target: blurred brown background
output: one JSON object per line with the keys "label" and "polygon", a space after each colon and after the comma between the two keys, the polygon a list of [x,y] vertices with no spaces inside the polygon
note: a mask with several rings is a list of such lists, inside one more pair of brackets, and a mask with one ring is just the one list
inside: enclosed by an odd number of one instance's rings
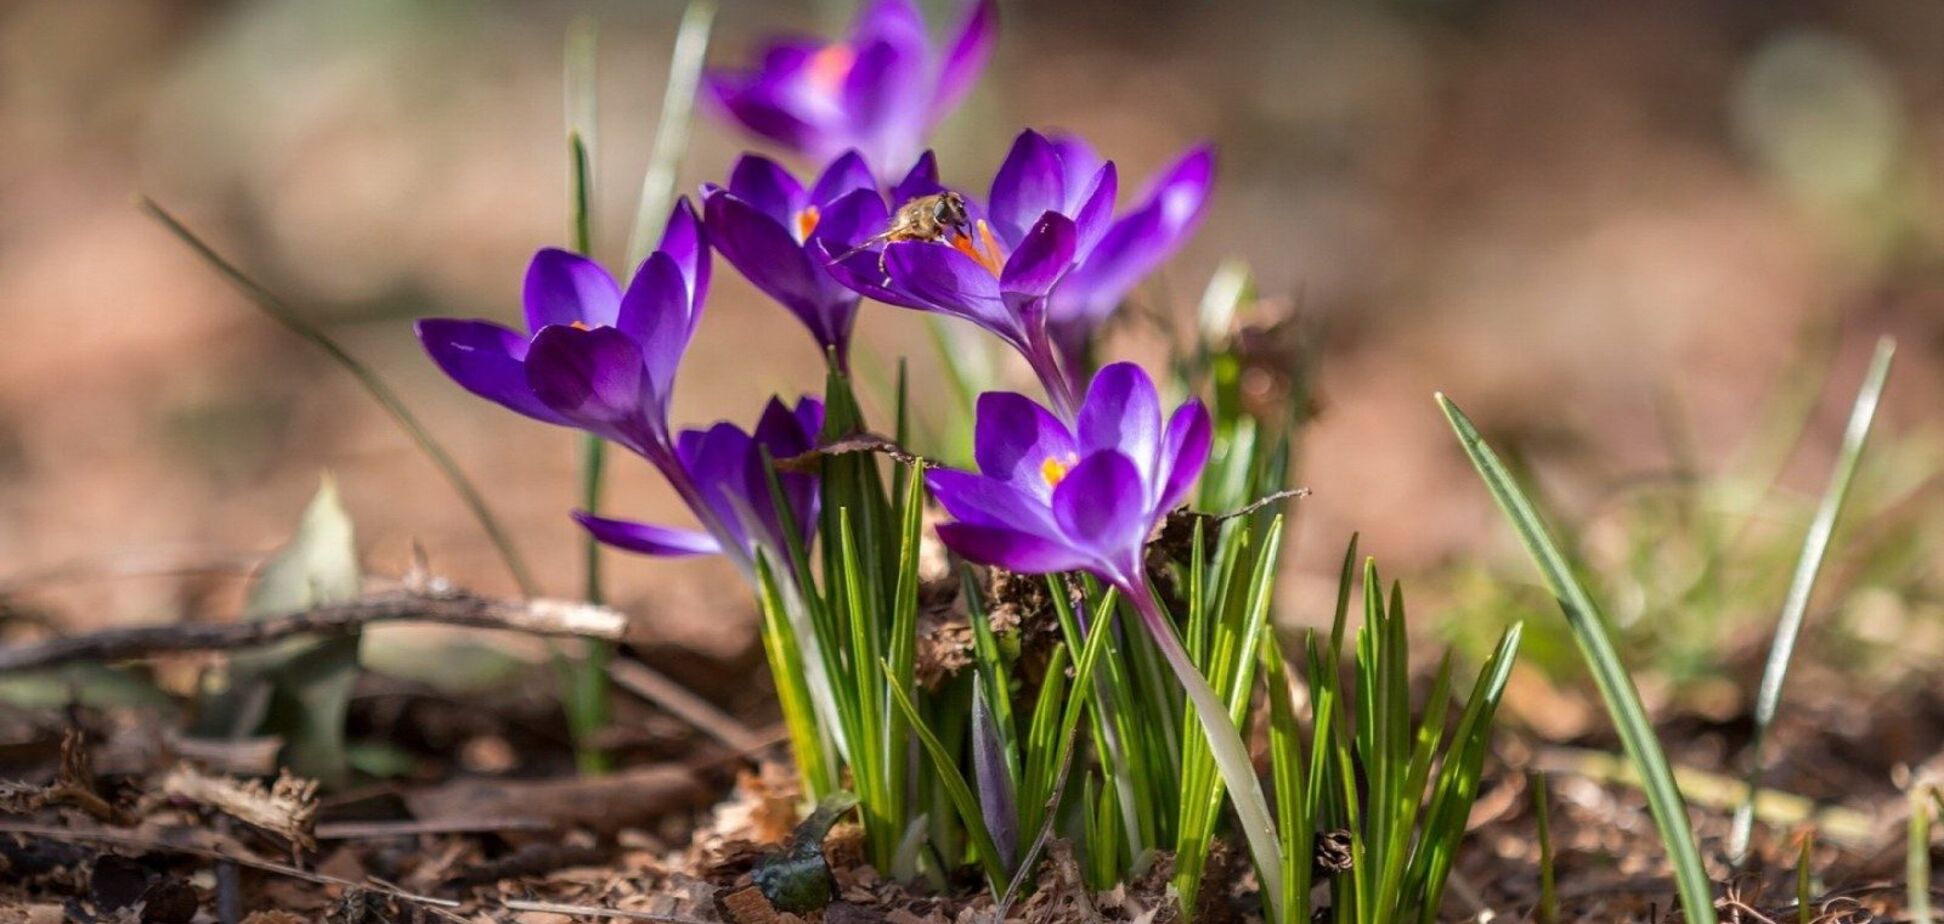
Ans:
{"label": "blurred brown background", "polygon": [[[1020,126],[1078,130],[1138,178],[1201,138],[1221,148],[1220,191],[1198,238],[1156,287],[1184,317],[1218,259],[1239,254],[1256,266],[1265,294],[1296,300],[1327,329],[1319,419],[1307,446],[1298,572],[1326,574],[1350,529],[1404,574],[1459,556],[1505,553],[1510,541],[1429,401],[1442,388],[1533,462],[1563,508],[1614,480],[1668,463],[1671,419],[1705,467],[1726,463],[1765,396],[1787,384],[1805,350],[1837,348],[1831,390],[1788,483],[1816,491],[1872,337],[1896,332],[1904,345],[1884,428],[1920,436],[1936,425],[1944,324],[1939,245],[1944,219],[1944,5],[1933,0],[1753,3],[1437,0],[1180,3],[1005,2],[1002,40],[982,84],[937,140],[948,179],[980,189]],[[0,578],[224,559],[275,545],[325,469],[336,473],[375,571],[401,571],[416,539],[440,572],[487,590],[512,589],[488,544],[435,472],[341,369],[271,324],[129,204],[138,190],[170,206],[398,386],[490,494],[551,593],[572,594],[577,578],[572,437],[470,399],[421,355],[408,325],[424,314],[514,318],[526,256],[566,235],[560,44],[569,19],[589,13],[600,23],[600,255],[618,257],[647,150],[680,4],[663,0],[577,4],[431,0],[5,0],[0,18]],[[680,381],[679,420],[751,419],[765,395],[819,386],[810,339],[718,261],[716,296]],[[728,646],[719,621],[681,616],[721,610],[726,569],[614,557],[615,597],[643,608],[673,639]],[[77,621],[175,619],[186,605],[179,580],[52,581]],[[788,28],[830,31],[849,18],[848,3],[724,2],[711,60],[739,61],[759,35]],[[866,354],[911,357],[922,391],[937,367],[922,327],[900,310],[869,306],[859,323]],[[613,508],[628,515],[683,518],[646,467],[623,459],[614,467]],[[697,124],[683,187],[722,177],[744,140],[706,120]],[[1158,338],[1134,329],[1118,341],[1129,355],[1152,357]],[[935,25],[956,17],[957,3],[930,2]],[[1296,580],[1289,591],[1307,604],[1316,582]]]}

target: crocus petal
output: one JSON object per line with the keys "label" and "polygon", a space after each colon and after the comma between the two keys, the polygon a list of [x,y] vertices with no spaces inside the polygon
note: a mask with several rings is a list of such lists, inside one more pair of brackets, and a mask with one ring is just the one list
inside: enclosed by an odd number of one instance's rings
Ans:
{"label": "crocus petal", "polygon": [[711,276],[711,263],[702,221],[685,195],[679,198],[672,211],[657,249],[669,255],[680,269],[687,287],[689,304],[688,319],[691,336],[702,315]]}
{"label": "crocus petal", "polygon": [[538,399],[563,418],[611,437],[622,438],[632,425],[646,420],[644,387],[646,383],[641,349],[634,339],[612,327],[588,329],[554,325],[543,328],[533,341],[526,361],[527,382]]}
{"label": "crocus petal", "polygon": [[1185,500],[1208,459],[1212,442],[1212,427],[1209,414],[1199,400],[1191,399],[1176,410],[1169,420],[1162,444],[1159,472],[1162,476],[1162,489],[1154,509],[1160,511],[1170,511]]}
{"label": "crocus petal", "polygon": [[958,104],[986,64],[996,39],[998,24],[997,0],[974,0],[940,67],[929,109],[929,121],[937,123]]}
{"label": "crocus petal", "polygon": [[805,190],[796,178],[774,162],[760,155],[745,154],[733,165],[727,189],[734,197],[786,228],[807,202]]}
{"label": "crocus petal", "polygon": [[1045,574],[1087,569],[1095,564],[1085,556],[1054,539],[1004,527],[950,522],[936,527],[940,540],[949,548],[967,560],[1024,574]]}
{"label": "crocus petal", "polygon": [[1142,206],[1113,224],[1053,297],[1053,317],[1062,322],[1084,320],[1094,323],[1108,315],[1134,286],[1180,246],[1199,221],[1212,186],[1213,155],[1206,147],[1191,151],[1166,172]]}
{"label": "crocus petal", "polygon": [[811,147],[819,134],[819,127],[795,111],[775,94],[773,87],[756,85],[749,75],[727,70],[715,70],[704,76],[702,96],[705,104],[719,111],[751,133],[795,151],[804,151]]}
{"label": "crocus petal", "polygon": [[527,382],[524,360],[528,350],[527,338],[500,325],[482,321],[446,319],[427,319],[417,322],[416,331],[427,352],[442,371],[467,390],[524,415],[554,424],[565,424],[565,419],[542,403],[533,393]]}
{"label": "crocus petal", "polygon": [[772,397],[766,405],[763,413],[754,431],[754,439],[775,459],[784,459],[804,453],[814,448],[815,432],[804,428],[798,414],[783,403],[780,399]]}
{"label": "crocus petal", "polygon": [[805,250],[811,254],[814,262],[827,265],[828,261],[822,257],[822,250],[827,249],[835,256],[856,255],[851,252],[882,232],[889,223],[889,211],[875,188],[864,188],[843,194],[823,207],[816,228],[805,243]]}
{"label": "crocus petal", "polygon": [[1046,138],[1028,129],[1020,134],[994,178],[987,203],[988,215],[994,230],[1008,246],[1017,247],[1029,229],[1047,211],[1061,212],[1066,204],[1064,177],[1057,152]]}
{"label": "crocus petal", "polygon": [[1077,257],[1082,260],[1094,248],[1112,225],[1113,211],[1117,194],[1117,169],[1113,163],[1109,162],[1100,166],[1094,174],[1080,184],[1068,186],[1070,194],[1075,189],[1084,190],[1072,212],[1077,234]]}
{"label": "crocus petal", "polygon": [[808,203],[824,206],[855,190],[864,189],[875,191],[877,187],[876,179],[860,153],[855,150],[846,152],[831,163],[816,180],[808,197]]}
{"label": "crocus petal", "polygon": [[825,418],[825,405],[821,400],[810,396],[804,396],[799,401],[794,412],[798,425],[808,440],[813,444],[819,439]]}
{"label": "crocus petal", "polygon": [[657,401],[665,409],[671,394],[673,381],[693,328],[684,278],[674,259],[664,252],[656,251],[644,262],[624,297],[617,327],[639,343],[641,361],[645,364],[648,386]]}
{"label": "crocus petal", "polygon": [[892,289],[904,293],[908,299],[942,312],[965,318],[1008,340],[1023,343],[1024,335],[1017,319],[1008,311],[1000,293],[1000,283],[990,272],[970,257],[951,247],[929,242],[907,241],[886,245],[882,261]]}
{"label": "crocus petal", "polygon": [[524,284],[525,314],[530,332],[536,332],[550,324],[570,325],[577,322],[589,327],[612,325],[618,309],[621,293],[613,278],[597,263],[584,256],[555,248],[545,248],[536,253],[529,265]]}
{"label": "crocus petal", "polygon": [[877,41],[888,41],[906,50],[922,49],[925,41],[925,26],[919,10],[908,0],[875,0],[862,9],[850,32],[852,44],[861,45]]}
{"label": "crocus petal", "polygon": [[1075,223],[1063,215],[1048,212],[1042,215],[1023,237],[1003,268],[999,287],[1007,293],[1043,298],[1073,265],[1077,239]]}
{"label": "crocus petal", "polygon": [[683,557],[699,555],[718,554],[721,550],[717,541],[707,533],[679,528],[602,517],[575,510],[572,517],[602,544],[641,554],[660,557]]}
{"label": "crocus petal", "polygon": [[901,204],[911,199],[944,191],[944,187],[941,182],[934,152],[927,149],[916,161],[903,178],[893,187],[891,195],[892,201]]}
{"label": "crocus petal", "polygon": [[1048,137],[1060,161],[1070,206],[1078,198],[1075,193],[1090,186],[1093,179],[1106,162],[1084,139],[1072,134],[1057,134]]}
{"label": "crocus petal", "polygon": [[1079,410],[1076,431],[1082,457],[1106,450],[1117,450],[1137,462],[1143,475],[1151,478],[1155,469],[1160,441],[1161,416],[1159,398],[1153,383],[1140,367],[1132,363],[1122,362],[1108,365],[1096,374]]}
{"label": "crocus petal", "polygon": [[1057,531],[1047,500],[1022,487],[978,474],[947,469],[934,469],[927,473],[927,484],[933,495],[953,518],[964,523],[1002,527],[1055,536]]}
{"label": "crocus petal", "polygon": [[1105,450],[1083,458],[1053,490],[1052,512],[1065,537],[1079,549],[1131,574],[1137,573],[1142,550],[1152,523],[1141,472],[1133,461],[1119,451]]}
{"label": "crocus petal", "polygon": [[903,161],[918,146],[925,127],[923,119],[927,91],[922,81],[924,63],[921,45],[916,49],[888,39],[880,39],[861,46],[844,84],[842,95],[843,112],[853,121],[856,146],[865,151],[867,159],[881,169]]}
{"label": "crocus petal", "polygon": [[1066,426],[1053,414],[1030,398],[1011,392],[988,392],[979,397],[976,410],[975,457],[979,470],[987,476],[1026,488],[1044,500],[1050,498],[1053,483],[1077,460],[1076,445]]}
{"label": "crocus petal", "polygon": [[815,265],[785,227],[736,196],[718,192],[705,202],[712,244],[758,288],[795,314],[824,348],[841,345],[847,338],[849,321],[856,307],[856,296],[837,285],[824,270]]}

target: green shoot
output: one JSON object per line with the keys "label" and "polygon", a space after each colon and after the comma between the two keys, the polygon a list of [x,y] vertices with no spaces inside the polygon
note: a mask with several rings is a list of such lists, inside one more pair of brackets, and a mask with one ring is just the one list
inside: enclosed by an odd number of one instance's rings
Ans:
{"label": "green shoot", "polygon": [[1747,775],[1748,795],[1735,811],[1728,849],[1730,860],[1738,866],[1746,861],[1754,820],[1754,804],[1764,771],[1764,743],[1778,708],[1789,665],[1825,555],[1851,487],[1889,373],[1895,349],[1894,341],[1887,337],[1880,340],[1853,406],[1836,464],[1805,537],[1757,693]]}
{"label": "green shoot", "polygon": [[1504,513],[1510,519],[1560,605],[1621,738],[1625,750],[1641,776],[1650,807],[1672,865],[1683,910],[1692,924],[1714,924],[1717,920],[1710,883],[1674,776],[1637,692],[1616,651],[1607,623],[1541,519],[1538,511],[1465,415],[1440,393],[1438,401],[1465,450]]}
{"label": "green shoot", "polygon": [[714,0],[692,0],[682,17],[671,57],[664,95],[647,168],[643,176],[637,210],[627,245],[626,256],[628,268],[640,265],[653,249],[673,205],[679,167],[687,149],[694,104],[715,13]]}
{"label": "green shoot", "polygon": [[1545,773],[1531,773],[1528,778],[1532,794],[1539,853],[1539,902],[1535,913],[1540,924],[1558,924],[1558,910],[1555,881],[1555,859],[1550,827],[1550,807]]}

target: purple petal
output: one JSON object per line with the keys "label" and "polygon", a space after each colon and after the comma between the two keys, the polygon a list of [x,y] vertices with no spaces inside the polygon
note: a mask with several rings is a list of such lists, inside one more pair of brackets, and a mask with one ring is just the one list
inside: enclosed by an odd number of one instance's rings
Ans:
{"label": "purple petal", "polygon": [[665,411],[671,396],[673,380],[694,328],[694,323],[681,270],[668,254],[658,251],[645,260],[624,297],[619,328],[639,343],[653,396]]}
{"label": "purple petal", "polygon": [[798,180],[773,161],[755,154],[745,154],[736,163],[731,172],[727,189],[738,199],[786,228],[807,202],[805,191]]}
{"label": "purple petal", "polygon": [[922,49],[925,41],[925,27],[921,14],[909,0],[877,0],[862,9],[850,32],[850,43],[860,46],[876,41],[889,41],[909,48],[915,46]]}
{"label": "purple petal", "polygon": [[603,544],[645,555],[661,557],[682,557],[720,553],[720,546],[712,536],[703,532],[597,516],[581,511],[573,511],[572,516],[578,523]]}
{"label": "purple petal", "polygon": [[1109,314],[1138,282],[1177,250],[1199,221],[1212,186],[1213,156],[1205,147],[1190,152],[1165,173],[1152,193],[1137,210],[1114,223],[1054,296],[1053,314],[1064,322],[1084,318],[1094,323]]}
{"label": "purple petal", "polygon": [[926,150],[916,161],[908,172],[893,188],[891,198],[893,202],[901,204],[915,198],[944,191],[945,187],[941,184],[934,151]]}
{"label": "purple petal", "polygon": [[537,332],[547,325],[580,323],[589,327],[613,325],[620,301],[620,291],[613,278],[597,263],[581,255],[555,248],[545,248],[536,253],[529,265],[524,284],[525,315],[530,332]]}
{"label": "purple petal", "polygon": [[1105,366],[1096,374],[1079,411],[1076,430],[1081,455],[1086,456],[1109,450],[1121,452],[1141,466],[1143,475],[1152,475],[1157,462],[1161,423],[1159,399],[1154,385],[1145,372],[1134,363],[1120,362]]}
{"label": "purple petal", "polygon": [[1065,185],[1068,192],[1068,206],[1074,205],[1078,198],[1075,193],[1090,187],[1096,174],[1107,162],[1083,139],[1073,134],[1059,134],[1048,137],[1061,163]]}
{"label": "purple petal", "polygon": [[933,469],[926,474],[927,484],[933,495],[953,518],[963,523],[1002,527],[1049,535],[1057,533],[1050,509],[1046,500],[1023,487],[975,473],[946,469]]}
{"label": "purple petal", "polygon": [[710,257],[702,221],[685,195],[679,198],[672,211],[657,249],[669,255],[680,269],[686,284],[690,306],[688,312],[691,337],[701,317],[711,276]]}
{"label": "purple petal", "polygon": [[1021,240],[1003,268],[999,285],[1006,293],[1042,297],[1051,290],[1072,267],[1076,246],[1075,222],[1058,213],[1047,213],[1042,215]]}
{"label": "purple petal", "polygon": [[1014,786],[994,717],[987,703],[984,683],[975,683],[972,727],[973,765],[981,813],[988,832],[1001,855],[999,859],[1004,867],[1011,869],[1015,863],[1018,846],[1018,808]]}
{"label": "purple petal", "polygon": [[798,425],[808,441],[814,444],[820,438],[825,418],[825,405],[820,399],[806,395],[800,399],[794,412]]}
{"label": "purple petal", "polygon": [[1001,297],[999,281],[984,267],[965,254],[952,247],[930,242],[906,241],[886,245],[882,260],[890,289],[903,293],[907,303],[914,302],[941,312],[964,318],[1010,341],[1023,342],[1024,333]]}
{"label": "purple petal", "polygon": [[829,261],[822,258],[822,250],[826,248],[835,256],[856,255],[851,252],[882,232],[889,223],[889,211],[875,189],[858,189],[840,197],[823,208],[816,228],[805,243],[805,248],[821,266]]}
{"label": "purple petal", "polygon": [[1047,211],[1062,211],[1066,201],[1063,173],[1057,152],[1043,135],[1028,129],[1019,135],[993,181],[987,204],[989,218],[994,230],[1009,247],[1018,247],[1027,231]]}
{"label": "purple petal", "polygon": [[845,343],[857,302],[856,296],[840,287],[824,270],[813,264],[809,255],[783,226],[732,194],[718,193],[705,202],[712,244],[759,289],[788,309],[802,321],[821,345],[827,348]]}
{"label": "purple petal", "polygon": [[1195,481],[1205,466],[1212,445],[1212,427],[1209,414],[1199,400],[1191,399],[1178,408],[1169,420],[1162,444],[1159,472],[1163,477],[1161,493],[1155,508],[1160,511],[1172,510],[1186,499]]}
{"label": "purple petal", "polygon": [[998,10],[996,0],[974,0],[956,37],[941,64],[929,109],[929,121],[936,124],[958,104],[985,66],[995,42],[998,28]]}
{"label": "purple petal", "polygon": [[815,433],[804,428],[797,412],[793,411],[778,398],[772,397],[767,404],[754,432],[754,438],[774,459],[783,459],[802,454],[814,448]]}
{"label": "purple petal", "polygon": [[500,325],[488,322],[450,319],[423,319],[416,324],[416,331],[428,353],[441,370],[467,390],[524,415],[554,424],[566,424],[565,419],[544,405],[533,393],[527,382],[524,361],[529,346],[527,338]]}
{"label": "purple petal", "polygon": [[568,420],[607,435],[622,435],[630,425],[646,420],[644,387],[646,383],[641,349],[634,339],[612,327],[584,329],[554,324],[541,330],[533,341],[525,365],[529,387],[545,406]]}
{"label": "purple petal", "polygon": [[841,105],[846,116],[851,120],[857,146],[866,151],[867,159],[880,169],[903,161],[918,147],[926,127],[924,120],[926,89],[922,81],[924,65],[922,41],[915,47],[885,38],[861,46],[844,84]]}
{"label": "purple petal", "polygon": [[1054,539],[1004,527],[958,523],[940,524],[936,529],[939,538],[947,547],[969,561],[985,565],[999,566],[1022,574],[1046,574],[1093,568],[1095,563],[1077,551]]}
{"label": "purple petal", "polygon": [[988,392],[979,397],[976,410],[975,459],[980,471],[987,476],[1026,488],[1044,501],[1050,498],[1052,486],[1048,479],[1048,460],[1053,460],[1061,471],[1078,461],[1076,446],[1067,428],[1057,417],[1029,397],[1009,392]]}
{"label": "purple petal", "polygon": [[876,192],[877,188],[876,180],[861,154],[853,150],[846,152],[831,163],[816,180],[807,201],[820,207],[825,206],[856,190],[866,189]]}
{"label": "purple petal", "polygon": [[1097,172],[1079,184],[1067,186],[1070,192],[1076,189],[1086,190],[1078,198],[1077,204],[1072,206],[1077,235],[1077,253],[1082,260],[1095,247],[1111,226],[1117,193],[1117,169],[1113,163],[1109,162],[1098,168]]}
{"label": "purple petal", "polygon": [[1132,460],[1118,451],[1104,450],[1083,458],[1053,490],[1052,512],[1066,538],[1080,549],[1131,574],[1138,574],[1142,550],[1151,525],[1146,493],[1140,471]]}
{"label": "purple petal", "polygon": [[793,151],[808,151],[819,132],[818,127],[778,96],[772,83],[752,79],[750,75],[717,69],[704,77],[702,97],[705,103],[752,134],[775,142]]}

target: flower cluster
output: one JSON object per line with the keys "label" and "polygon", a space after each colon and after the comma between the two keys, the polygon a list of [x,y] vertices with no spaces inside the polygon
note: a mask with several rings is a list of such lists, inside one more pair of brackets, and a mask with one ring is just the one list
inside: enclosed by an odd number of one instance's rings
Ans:
{"label": "flower cluster", "polygon": [[[764,639],[800,768],[812,794],[854,785],[872,849],[887,864],[906,829],[903,726],[882,727],[883,711],[910,686],[909,647],[881,643],[886,610],[911,620],[916,605],[884,606],[896,587],[915,588],[922,488],[952,517],[935,532],[962,559],[1028,574],[1088,572],[1110,586],[1133,612],[1182,686],[1153,700],[1191,703],[1255,855],[1266,895],[1279,895],[1280,862],[1262,790],[1228,710],[1197,670],[1147,579],[1146,546],[1166,516],[1187,499],[1212,450],[1210,414],[1192,398],[1168,412],[1152,379],[1132,363],[1092,368],[1102,327],[1141,281],[1178,250],[1198,224],[1212,192],[1214,157],[1206,146],[1185,151],[1122,208],[1119,169],[1077,137],[1022,131],[980,195],[946,185],[924,138],[961,98],[984,64],[997,32],[994,0],[970,0],[954,38],[934,48],[911,0],[872,0],[842,41],[783,40],[763,50],[755,67],[708,74],[706,100],[730,121],[811,163],[807,181],[765,156],[744,154],[723,182],[702,187],[699,212],[680,201],[658,246],[622,284],[589,257],[547,248],[534,256],[525,278],[525,331],[477,320],[426,319],[417,328],[428,354],[460,386],[523,415],[611,440],[650,462],[687,506],[700,528],[639,523],[581,510],[574,519],[602,544],[657,557],[721,554],[756,588],[765,615]],[[931,468],[901,499],[884,496],[874,462],[837,462],[815,453],[862,424],[848,377],[852,333],[863,298],[970,322],[1017,351],[1039,379],[1048,403],[997,391],[978,399],[973,472]],[[829,401],[771,399],[751,430],[726,422],[677,432],[668,417],[679,364],[703,314],[714,252],[802,323],[831,366]],[[976,849],[996,884],[1016,857],[1017,813],[995,795],[992,829],[1012,834]],[[988,714],[981,733],[981,791],[1010,793],[1014,762],[993,757],[996,737]],[[905,550],[895,563],[861,560],[886,547]],[[821,537],[821,578],[804,566]],[[899,668],[906,674],[888,689],[872,685]],[[1126,803],[1128,835],[1140,834],[1137,815]]]}
{"label": "flower cluster", "polygon": [[[1152,385],[1132,366],[1110,366],[1081,403],[1094,338],[1135,285],[1181,246],[1204,211],[1212,184],[1213,156],[1206,147],[1190,150],[1156,177],[1131,208],[1118,212],[1118,169],[1079,138],[1023,131],[994,175],[983,200],[952,191],[965,206],[964,225],[898,233],[903,209],[949,192],[923,139],[967,91],[989,54],[998,27],[993,0],[972,0],[952,41],[936,49],[910,0],[875,0],[840,41],[784,40],[768,46],[750,70],[713,70],[706,79],[706,97],[729,121],[823,166],[807,184],[771,159],[747,153],[721,184],[703,186],[700,215],[683,200],[658,246],[623,287],[593,259],[556,249],[540,250],[529,265],[524,290],[525,332],[480,320],[427,319],[417,329],[428,353],[460,386],[528,417],[589,432],[632,450],[659,469],[702,526],[699,531],[576,514],[577,521],[608,545],[655,556],[725,553],[747,571],[759,550],[787,562],[785,520],[809,539],[818,491],[813,475],[782,472],[780,510],[763,462],[813,449],[822,423],[822,404],[805,397],[792,409],[775,399],[749,433],[727,422],[676,433],[667,419],[676,371],[704,310],[712,250],[795,316],[840,371],[848,368],[851,335],[862,298],[969,320],[1018,351],[1038,376],[1055,410],[1050,414],[1020,395],[989,395],[981,401],[977,436],[984,486],[936,472],[931,486],[962,522],[942,531],[948,543],[971,559],[1000,563],[1088,568],[1118,581],[1136,574],[1127,551],[1185,491],[1207,449],[1205,413],[1186,407],[1163,429],[1140,415],[1159,415]],[[1025,475],[990,467],[1028,436],[1053,448]],[[1095,498],[1139,493],[1140,505],[1111,504],[1119,519],[1099,522],[1082,514]],[[1002,492],[994,484],[1036,504],[989,507]],[[882,179],[884,170],[905,165],[895,184]],[[1072,554],[1051,554],[1064,541]]]}

